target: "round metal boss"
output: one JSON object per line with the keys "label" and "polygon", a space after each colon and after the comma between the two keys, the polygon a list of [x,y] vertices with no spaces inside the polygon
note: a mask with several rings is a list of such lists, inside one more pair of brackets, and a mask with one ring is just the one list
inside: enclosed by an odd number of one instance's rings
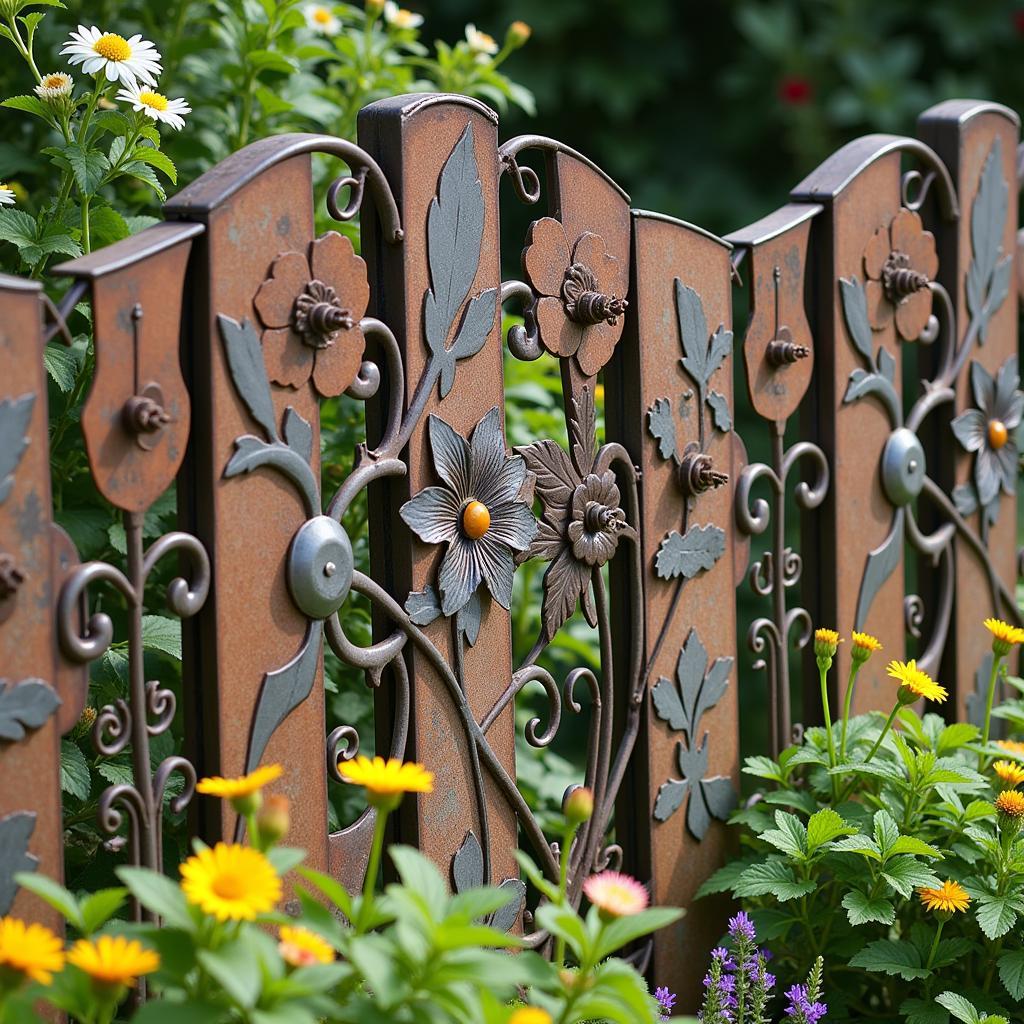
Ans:
{"label": "round metal boss", "polygon": [[334,519],[321,515],[308,520],[298,531],[293,539],[289,553],[287,572],[289,587],[296,605],[308,616],[315,619],[324,619],[337,610],[348,595],[353,573],[353,554],[350,541],[344,528]]}
{"label": "round metal boss", "polygon": [[915,433],[907,428],[899,428],[892,433],[883,450],[881,468],[883,487],[890,501],[897,506],[905,505],[919,494],[923,485],[926,469],[924,450]]}

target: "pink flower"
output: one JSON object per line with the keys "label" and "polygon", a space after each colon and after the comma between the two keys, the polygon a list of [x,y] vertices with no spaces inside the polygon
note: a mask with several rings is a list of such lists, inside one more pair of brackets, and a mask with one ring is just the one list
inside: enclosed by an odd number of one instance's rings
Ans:
{"label": "pink flower", "polygon": [[583,886],[583,891],[589,900],[605,918],[616,918],[636,914],[648,907],[649,897],[647,890],[639,881],[623,873],[607,870],[587,879]]}

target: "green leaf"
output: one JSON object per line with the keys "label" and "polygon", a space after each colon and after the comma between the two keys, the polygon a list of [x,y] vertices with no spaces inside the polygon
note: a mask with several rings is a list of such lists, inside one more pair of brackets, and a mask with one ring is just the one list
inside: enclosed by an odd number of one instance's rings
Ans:
{"label": "green leaf", "polygon": [[705,896],[726,892],[732,892],[735,885],[746,870],[754,863],[750,858],[731,860],[704,881],[697,891],[695,898],[699,899]]}
{"label": "green leaf", "polygon": [[583,922],[572,908],[549,903],[543,905],[537,910],[536,919],[540,927],[566,943],[579,960],[587,959],[591,951],[591,940]]}
{"label": "green leaf", "polygon": [[615,919],[603,929],[596,953],[597,959],[602,960],[636,939],[664,928],[681,919],[684,915],[683,909],[668,907],[654,907],[633,915],[625,916]]}
{"label": "green leaf", "polygon": [[69,740],[62,740],[60,751],[60,783],[62,791],[66,792],[84,802],[89,798],[91,791],[91,776],[87,760],[77,744]]}
{"label": "green leaf", "polygon": [[915,999],[907,999],[899,1006],[899,1013],[906,1018],[905,1024],[949,1024],[949,1013],[942,1007],[937,1005],[930,999]]}
{"label": "green leaf", "polygon": [[773,895],[781,903],[813,892],[817,887],[817,882],[809,880],[803,881],[796,880],[793,869],[779,858],[772,858],[764,862],[753,865],[744,872],[734,888],[734,895],[741,898],[755,896]]}
{"label": "green leaf", "polygon": [[156,615],[147,615],[142,617],[142,636],[144,648],[163,652],[180,661],[182,657],[181,625],[178,620]]}
{"label": "green leaf", "polygon": [[81,904],[82,931],[88,935],[96,931],[106,923],[124,904],[127,894],[127,889],[116,887],[97,891],[84,898]]}
{"label": "green leaf", "polygon": [[947,726],[942,730],[935,747],[937,753],[941,756],[956,750],[977,739],[980,734],[979,729],[975,725],[968,723],[954,723]]}
{"label": "green leaf", "polygon": [[109,166],[106,155],[93,148],[86,149],[76,142],[63,146],[62,153],[74,175],[77,186],[83,195],[93,196],[98,189]]}
{"label": "green leaf", "polygon": [[33,872],[31,873],[21,873],[15,876],[15,881],[24,889],[33,893],[59,912],[67,922],[80,931],[85,931],[81,909],[73,894],[58,883],[44,875]]}
{"label": "green leaf", "polygon": [[196,955],[203,969],[219,983],[230,998],[243,1008],[250,1009],[258,1002],[262,990],[261,961],[254,943],[255,932],[243,932],[235,939],[219,946],[216,950],[200,949]]}
{"label": "green leaf", "polygon": [[910,854],[942,859],[944,855],[932,846],[914,837],[906,836],[900,836],[890,848],[888,852],[889,856],[894,856],[900,854]]}
{"label": "green leaf", "polygon": [[785,780],[779,764],[766,756],[759,755],[745,758],[742,772],[783,784]]}
{"label": "green leaf", "polygon": [[133,159],[139,160],[152,166],[164,173],[173,184],[177,184],[177,169],[173,161],[159,149],[145,146],[139,146],[132,153]]}
{"label": "green leaf", "polygon": [[110,206],[101,206],[91,211],[90,218],[90,233],[93,249],[112,244],[129,236],[131,232],[124,218]]}
{"label": "green leaf", "polygon": [[845,895],[842,901],[843,907],[847,909],[850,924],[856,926],[872,922],[888,925],[893,923],[895,915],[895,910],[891,901],[882,897],[869,898],[867,894],[855,889]]}
{"label": "green leaf", "polygon": [[809,852],[813,854],[821,846],[840,836],[856,833],[856,828],[850,825],[834,810],[830,808],[823,808],[811,816],[807,824],[806,835]]}
{"label": "green leaf", "polygon": [[910,942],[898,940],[877,940],[867,945],[850,960],[850,966],[863,968],[869,971],[899,976],[905,980],[911,981],[928,977],[931,972],[924,968],[918,951]]}
{"label": "green leaf", "polygon": [[1003,954],[999,957],[998,964],[999,977],[1009,995],[1018,1002],[1024,999],[1024,950],[1014,950]]}
{"label": "green leaf", "polygon": [[900,836],[899,828],[891,814],[885,810],[880,810],[875,813],[873,820],[874,836],[883,857],[887,857]]}
{"label": "green leaf", "polygon": [[44,347],[43,354],[44,364],[48,374],[54,381],[63,394],[69,394],[75,385],[79,368],[78,360],[73,352],[62,345],[56,344],[48,344]]}
{"label": "green leaf", "polygon": [[804,860],[808,851],[808,833],[800,820],[796,816],[777,809],[775,813],[775,820],[778,828],[762,833],[761,838],[783,852],[797,860]]}
{"label": "green leaf", "polygon": [[946,991],[935,997],[935,1001],[947,1009],[957,1019],[967,1024],[979,1024],[980,1015],[971,1002],[961,995],[950,991]]}
{"label": "green leaf", "polygon": [[879,862],[882,858],[878,845],[874,840],[867,836],[858,834],[846,837],[833,843],[830,851],[834,853],[850,852],[859,853]]}
{"label": "green leaf", "polygon": [[142,905],[163,919],[168,926],[191,933],[195,932],[195,923],[190,913],[184,896],[180,888],[170,879],[147,869],[128,867],[120,867],[115,871],[118,877]]}
{"label": "green leaf", "polygon": [[397,870],[403,884],[423,898],[435,918],[441,918],[447,901],[447,892],[445,883],[435,865],[419,851],[409,846],[397,845],[390,847],[388,852]]}
{"label": "green leaf", "polygon": [[20,249],[35,244],[37,231],[36,222],[31,216],[23,211],[15,209],[0,210],[0,241],[7,241],[15,245]]}
{"label": "green leaf", "polygon": [[982,896],[978,901],[976,916],[981,929],[990,940],[998,938],[1010,931],[1024,907],[1024,903],[1018,896],[1005,895],[1003,896]]}
{"label": "green leaf", "polygon": [[49,124],[53,124],[53,114],[38,98],[27,95],[19,95],[4,100],[0,105],[1,106],[29,113],[42,119]]}
{"label": "green leaf", "polygon": [[304,878],[332,902],[348,919],[352,921],[352,899],[346,888],[339,882],[332,877],[307,867],[297,867],[297,873]]}
{"label": "green leaf", "polygon": [[898,892],[906,898],[910,898],[915,888],[936,886],[940,884],[940,880],[928,866],[917,861],[911,856],[902,855],[885,861],[880,870],[881,876]]}
{"label": "green leaf", "polygon": [[166,201],[166,192],[153,170],[148,164],[138,160],[133,160],[121,168],[121,173],[126,176],[135,178],[143,182],[151,188],[161,202]]}
{"label": "green leaf", "polygon": [[161,998],[145,1004],[131,1017],[133,1024],[221,1024],[225,1018],[225,1011],[223,1007],[189,999],[187,1003],[169,1002],[164,995]]}

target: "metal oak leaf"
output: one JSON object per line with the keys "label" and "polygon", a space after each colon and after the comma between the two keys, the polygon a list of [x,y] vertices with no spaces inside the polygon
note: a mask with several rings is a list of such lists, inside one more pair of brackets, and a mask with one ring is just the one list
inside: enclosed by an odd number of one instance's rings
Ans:
{"label": "metal oak leaf", "polygon": [[677,661],[675,683],[662,676],[652,689],[652,698],[656,716],[667,723],[670,728],[683,734],[683,741],[678,742],[676,753],[681,779],[670,778],[659,788],[654,809],[655,820],[666,821],[690,797],[686,815],[686,826],[698,841],[704,837],[712,819],[725,820],[735,803],[736,797],[731,780],[724,776],[707,777],[709,737],[706,731],[698,747],[696,739],[705,713],[717,705],[726,692],[734,661],[731,657],[717,658],[708,668],[708,653],[695,629],[690,632]]}
{"label": "metal oak leaf", "polygon": [[29,812],[15,812],[0,819],[0,917],[10,910],[18,889],[14,876],[22,872],[34,872],[38,866],[38,859],[28,851],[28,843],[36,824],[36,814]]}
{"label": "metal oak leaf", "polygon": [[[481,844],[471,829],[452,859],[452,878],[456,893],[461,894],[484,885],[484,862]],[[509,902],[483,919],[484,924],[498,931],[507,932],[511,930],[525,905],[527,887],[519,878],[507,878],[496,887],[508,896]]]}
{"label": "metal oak leaf", "polygon": [[711,569],[725,552],[725,532],[712,524],[692,526],[684,535],[672,530],[662,541],[655,559],[657,575],[663,579],[682,577],[690,580],[701,572]]}
{"label": "metal oak leaf", "polygon": [[988,323],[1008,294],[1012,269],[1012,255],[1003,256],[1003,234],[1008,213],[1009,187],[1002,171],[1002,141],[997,135],[985,162],[980,179],[978,192],[973,202],[971,217],[972,258],[965,281],[967,304],[972,317],[979,322],[978,336],[981,343],[985,342]]}
{"label": "metal oak leaf", "polygon": [[681,454],[679,450],[676,426],[670,398],[658,398],[648,411],[647,415],[649,432],[658,443],[659,454],[664,459],[673,458],[678,464],[681,460]]}
{"label": "metal oak leaf", "polygon": [[28,679],[16,685],[0,678],[0,741],[18,741],[24,737],[27,729],[39,729],[62,703],[54,689],[40,679]]}
{"label": "metal oak leaf", "polygon": [[442,169],[437,196],[431,201],[427,223],[428,260],[431,284],[424,297],[424,326],[426,342],[440,373],[440,395],[443,399],[453,387],[457,361],[473,355],[482,348],[494,322],[497,311],[498,288],[489,289],[470,299],[451,346],[445,347],[478,271],[483,237],[484,211],[483,193],[474,148],[473,127],[469,123]]}
{"label": "metal oak leaf", "polygon": [[710,338],[701,298],[695,290],[683,284],[677,277],[674,282],[677,319],[683,351],[682,365],[699,388],[701,411],[708,398],[708,388],[710,380],[732,350],[733,332],[720,324]]}
{"label": "metal oak leaf", "polygon": [[13,488],[14,473],[29,443],[27,432],[35,401],[35,395],[30,393],[15,399],[6,399],[0,402],[0,503],[6,500]]}

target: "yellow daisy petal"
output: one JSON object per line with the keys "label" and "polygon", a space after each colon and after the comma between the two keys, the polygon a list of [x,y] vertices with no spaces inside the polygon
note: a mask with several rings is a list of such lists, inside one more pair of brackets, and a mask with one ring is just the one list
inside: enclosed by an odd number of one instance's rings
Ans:
{"label": "yellow daisy petal", "polygon": [[278,949],[285,962],[294,967],[301,967],[334,962],[335,954],[334,950],[326,940],[316,933],[304,927],[284,925],[280,928]]}
{"label": "yellow daisy petal", "polygon": [[201,850],[181,865],[181,887],[188,901],[220,921],[235,920],[254,920],[258,914],[271,910],[281,900],[282,890],[281,881],[268,859],[259,851],[245,846],[220,842],[215,847]]}
{"label": "yellow daisy petal", "polygon": [[80,938],[68,953],[67,961],[87,974],[96,982],[104,986],[133,985],[139,976],[151,973],[160,966],[160,958],[156,952],[145,947],[137,940],[118,935],[102,935],[93,940]]}
{"label": "yellow daisy petal", "polygon": [[49,985],[53,974],[61,970],[64,964],[63,941],[45,926],[34,923],[28,924],[20,919],[9,917],[0,917],[0,969],[7,968],[43,985]]}
{"label": "yellow daisy petal", "polygon": [[378,756],[371,759],[361,755],[350,761],[342,761],[338,767],[339,774],[349,783],[362,786],[366,789],[368,798],[375,806],[394,806],[403,793],[429,793],[433,791],[433,774],[422,765],[414,762],[403,763],[396,759],[385,760]]}
{"label": "yellow daisy petal", "polygon": [[901,697],[906,699],[908,704],[920,698],[938,703],[945,701],[948,696],[947,690],[935,681],[925,672],[917,667],[915,660],[904,662],[892,660],[887,667],[887,674],[900,682]]}
{"label": "yellow daisy petal", "polygon": [[249,774],[236,778],[210,777],[200,780],[196,786],[197,792],[227,799],[249,796],[258,791],[281,776],[283,769],[278,763],[259,767]]}
{"label": "yellow daisy petal", "polygon": [[965,889],[956,881],[946,880],[939,888],[919,888],[919,898],[928,911],[937,911],[949,913],[966,910],[971,900]]}

